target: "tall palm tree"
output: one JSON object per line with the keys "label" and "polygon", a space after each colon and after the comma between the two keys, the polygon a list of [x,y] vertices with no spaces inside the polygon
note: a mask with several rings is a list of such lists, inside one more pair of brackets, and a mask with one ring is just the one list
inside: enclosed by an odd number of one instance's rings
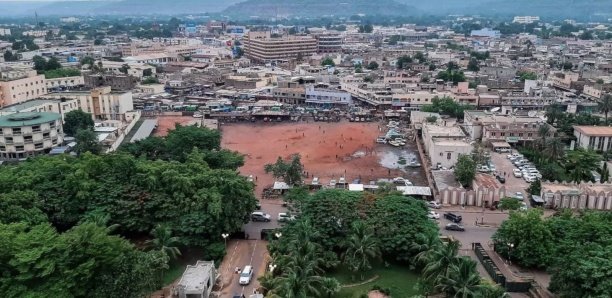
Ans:
{"label": "tall palm tree", "polygon": [[431,255],[426,266],[424,267],[423,272],[424,279],[435,284],[439,281],[442,277],[447,276],[451,266],[456,264],[458,260],[457,254],[459,249],[460,243],[457,241],[451,241],[446,244],[435,250]]}
{"label": "tall palm tree", "polygon": [[311,255],[305,256],[294,256],[290,258],[288,263],[283,267],[281,275],[275,278],[273,282],[273,287],[270,292],[281,297],[291,298],[312,297],[317,297],[321,295],[325,278],[322,277],[323,272],[317,265],[317,261],[313,259]]}
{"label": "tall palm tree", "polygon": [[152,230],[151,235],[155,238],[147,241],[147,244],[154,249],[158,250],[163,251],[171,258],[176,259],[181,253],[178,247],[180,244],[180,238],[172,236],[172,231],[168,226],[159,224]]}
{"label": "tall palm tree", "polygon": [[612,94],[605,94],[600,100],[598,103],[598,108],[600,112],[604,113],[605,117],[605,122],[607,125],[608,121],[608,114],[612,109]]}
{"label": "tall palm tree", "polygon": [[411,249],[415,252],[417,252],[413,259],[413,262],[421,266],[425,265],[431,258],[432,254],[443,245],[437,234],[431,233],[427,234],[418,234],[416,238],[416,242],[412,244]]}
{"label": "tall palm tree", "polygon": [[548,139],[543,150],[543,152],[547,155],[553,160],[558,160],[564,156],[565,154],[565,146],[561,140],[560,138],[556,137]]}
{"label": "tall palm tree", "polygon": [[341,287],[339,281],[334,278],[324,278],[322,281],[322,289],[323,293],[327,298],[331,298],[334,295],[340,291]]}
{"label": "tall palm tree", "polygon": [[453,297],[470,298],[476,296],[480,288],[481,280],[480,276],[476,269],[476,262],[466,257],[459,257],[457,262],[449,267],[449,271],[447,275],[442,277],[438,285],[439,290],[445,292],[448,296]]}
{"label": "tall palm tree", "polygon": [[370,230],[361,222],[356,222],[352,228],[352,233],[345,244],[346,250],[343,255],[344,263],[348,265],[352,272],[359,272],[362,281],[364,278],[364,272],[371,269],[371,261],[376,258],[380,257],[381,253],[378,241]]}

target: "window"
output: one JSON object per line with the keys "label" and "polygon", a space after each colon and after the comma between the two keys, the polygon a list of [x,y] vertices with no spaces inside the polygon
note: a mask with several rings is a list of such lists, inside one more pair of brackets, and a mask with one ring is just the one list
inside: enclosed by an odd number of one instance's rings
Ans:
{"label": "window", "polygon": [[33,126],[32,129],[33,132],[39,132],[41,131],[40,126]]}
{"label": "window", "polygon": [[13,138],[11,137],[6,137],[5,140],[7,144],[12,144],[13,142]]}
{"label": "window", "polygon": [[57,139],[53,139],[52,142],[53,145],[56,145],[57,143]]}
{"label": "window", "polygon": [[510,133],[510,137],[514,137],[514,133]]}
{"label": "window", "polygon": [[12,131],[12,133],[16,135],[21,134],[21,128],[13,128]]}
{"label": "window", "polygon": [[523,133],[519,133],[519,137],[523,137]]}
{"label": "window", "polygon": [[501,132],[500,135],[502,137],[506,136],[505,135],[505,132]]}
{"label": "window", "polygon": [[495,132],[491,132],[491,136],[494,137],[496,136],[496,133]]}
{"label": "window", "polygon": [[16,146],[16,151],[24,151],[24,146]]}
{"label": "window", "polygon": [[450,153],[449,151],[447,154],[447,160],[450,160],[452,155],[451,151]]}
{"label": "window", "polygon": [[444,153],[440,152],[440,156],[443,156],[443,154]]}
{"label": "window", "polygon": [[528,133],[527,135],[528,137],[532,137],[533,134],[532,133]]}
{"label": "window", "polygon": [[32,136],[24,136],[24,142],[27,143],[31,143],[33,141]]}
{"label": "window", "polygon": [[51,122],[53,123],[50,123],[50,128],[55,128],[56,125],[55,122]]}
{"label": "window", "polygon": [[43,132],[43,138],[47,138],[51,135],[50,134],[49,132],[45,132],[44,134]]}
{"label": "window", "polygon": [[41,143],[36,143],[35,145],[35,149],[42,149],[43,148],[43,144]]}
{"label": "window", "polygon": [[0,151],[6,151],[6,147],[4,146],[0,146]]}

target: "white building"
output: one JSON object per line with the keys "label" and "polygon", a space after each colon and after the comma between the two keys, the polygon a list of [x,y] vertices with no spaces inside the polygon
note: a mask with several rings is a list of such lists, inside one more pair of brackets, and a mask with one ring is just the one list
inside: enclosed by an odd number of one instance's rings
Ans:
{"label": "white building", "polygon": [[600,126],[574,126],[574,135],[577,139],[577,146],[581,148],[588,149],[606,151],[612,150],[612,127]]}
{"label": "white building", "polygon": [[539,16],[515,16],[513,20],[513,23],[526,24],[528,24],[541,21]]}
{"label": "white building", "polygon": [[196,265],[188,265],[181,278],[174,289],[174,296],[180,298],[206,298],[210,297],[214,285],[215,285],[217,274],[215,267],[214,262],[210,261],[197,261]]}
{"label": "white building", "polygon": [[317,88],[313,85],[307,85],[305,88],[306,100],[304,101],[308,104],[334,104],[347,105],[352,103],[352,98],[350,93],[340,90],[336,89],[322,88]]}
{"label": "white building", "polygon": [[0,36],[6,36],[11,35],[11,30],[7,28],[0,28]]}
{"label": "white building", "polygon": [[472,146],[468,141],[466,136],[460,128],[456,126],[442,126],[434,124],[423,124],[422,132],[425,150],[429,157],[432,165],[435,167],[441,167],[450,168],[454,166],[458,159],[459,155],[464,154],[470,154],[472,150]]}
{"label": "white building", "polygon": [[22,102],[39,97],[46,94],[47,90],[44,75],[37,75],[35,70],[29,69],[6,69],[4,70],[0,70],[0,107]]}
{"label": "white building", "polygon": [[61,99],[72,99],[76,100],[79,109],[92,114],[95,120],[119,120],[126,121],[126,114],[134,109],[132,92],[128,91],[111,91],[111,87],[102,87],[93,89],[90,91],[77,91],[57,92],[46,95],[50,98]]}
{"label": "white building", "polygon": [[70,77],[65,77],[49,79],[46,79],[46,85],[47,89],[51,89],[61,87],[70,87],[70,88],[79,86],[84,85],[84,80],[83,76],[74,76]]}

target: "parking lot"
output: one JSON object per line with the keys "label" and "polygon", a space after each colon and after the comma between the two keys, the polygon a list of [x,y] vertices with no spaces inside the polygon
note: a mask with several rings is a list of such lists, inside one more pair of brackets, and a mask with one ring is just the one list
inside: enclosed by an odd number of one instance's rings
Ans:
{"label": "parking lot", "polygon": [[495,165],[497,173],[501,176],[505,177],[506,181],[504,185],[506,187],[508,196],[517,192],[521,192],[526,195],[526,190],[529,186],[529,183],[525,182],[524,178],[518,178],[513,175],[513,170],[517,168],[513,164],[507,157],[508,153],[501,153],[491,152],[491,162]]}

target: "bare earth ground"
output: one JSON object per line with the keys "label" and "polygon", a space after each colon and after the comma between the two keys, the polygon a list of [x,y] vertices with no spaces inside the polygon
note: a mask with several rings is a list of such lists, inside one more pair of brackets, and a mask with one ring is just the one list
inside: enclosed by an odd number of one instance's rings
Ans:
{"label": "bare earth ground", "polygon": [[158,122],[158,126],[157,130],[152,134],[155,136],[166,136],[168,133],[168,131],[174,129],[176,123],[183,124],[181,125],[186,125],[191,122],[195,120],[195,118],[188,116],[158,116],[157,118]]}
{"label": "bare earth ground", "polygon": [[391,178],[403,175],[397,168],[390,170],[379,165],[379,148],[375,142],[376,137],[380,134],[377,123],[353,123],[349,122],[331,123],[318,122],[310,123],[263,123],[229,124],[222,126],[222,147],[240,152],[245,155],[245,165],[239,169],[243,175],[252,175],[257,178],[257,193],[261,193],[263,188],[270,185],[274,182],[272,176],[264,172],[264,164],[274,163],[279,156],[285,159],[289,158],[292,154],[299,153],[308,176],[305,180],[308,184],[313,176],[318,177],[323,185],[328,184],[330,180],[345,176],[348,183],[357,178],[361,178],[363,183],[380,178]]}

